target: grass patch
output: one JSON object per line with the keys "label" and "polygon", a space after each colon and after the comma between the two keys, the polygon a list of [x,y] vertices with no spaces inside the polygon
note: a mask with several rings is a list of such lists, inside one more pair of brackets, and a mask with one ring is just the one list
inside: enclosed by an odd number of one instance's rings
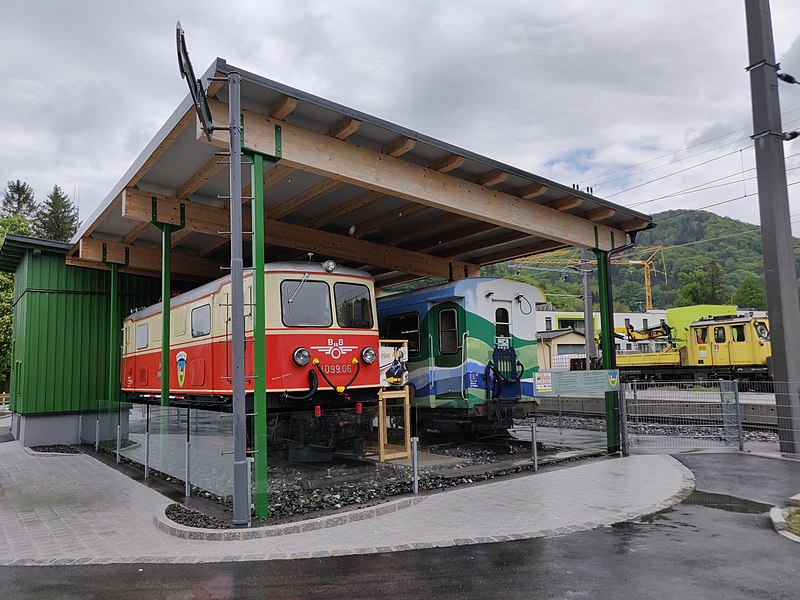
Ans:
{"label": "grass patch", "polygon": [[790,531],[794,534],[800,536],[800,509],[792,509],[787,516],[787,523]]}

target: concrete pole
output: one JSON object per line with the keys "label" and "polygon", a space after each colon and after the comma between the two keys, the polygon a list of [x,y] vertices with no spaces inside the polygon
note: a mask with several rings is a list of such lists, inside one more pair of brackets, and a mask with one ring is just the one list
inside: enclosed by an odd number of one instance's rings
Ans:
{"label": "concrete pole", "polygon": [[753,137],[755,148],[763,254],[767,299],[771,332],[771,367],[773,379],[776,383],[775,393],[780,449],[782,453],[797,454],[800,450],[800,360],[800,308],[796,284],[796,273],[783,148],[784,141],[780,114],[777,73],[773,42],[769,0],[745,0],[749,51],[749,64],[754,131]]}
{"label": "concrete pole", "polygon": [[234,459],[233,520],[234,526],[245,527],[250,525],[250,494],[248,468],[246,452],[245,351],[244,299],[243,278],[242,237],[241,113],[240,108],[240,97],[241,75],[235,72],[228,75],[229,93],[230,162],[230,181],[231,277],[231,350],[232,374]]}

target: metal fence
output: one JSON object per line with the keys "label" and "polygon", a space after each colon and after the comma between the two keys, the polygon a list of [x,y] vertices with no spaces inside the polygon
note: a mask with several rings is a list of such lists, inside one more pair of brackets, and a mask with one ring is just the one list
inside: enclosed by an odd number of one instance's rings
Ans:
{"label": "metal fence", "polygon": [[624,391],[628,437],[631,447],[684,448],[733,447],[743,450],[788,451],[784,441],[800,434],[800,423],[793,423],[791,417],[775,401],[798,385],[782,382],[719,381],[665,382],[636,382],[626,385]]}

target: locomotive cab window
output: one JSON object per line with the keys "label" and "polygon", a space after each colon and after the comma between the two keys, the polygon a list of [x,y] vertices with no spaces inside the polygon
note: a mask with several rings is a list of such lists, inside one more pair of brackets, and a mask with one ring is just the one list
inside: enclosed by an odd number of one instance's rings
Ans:
{"label": "locomotive cab window", "polygon": [[708,327],[702,327],[695,330],[696,334],[696,340],[698,344],[708,344]]}
{"label": "locomotive cab window", "polygon": [[290,327],[330,327],[332,323],[332,317],[329,286],[325,281],[309,281],[306,276],[302,279],[292,280],[283,280],[280,287],[281,291],[281,308],[283,325]]}
{"label": "locomotive cab window", "polygon": [[439,312],[439,349],[442,354],[452,354],[458,352],[459,348],[458,342],[457,317],[456,309],[444,309]]}
{"label": "locomotive cab window", "polygon": [[715,343],[724,343],[726,340],[725,327],[714,327],[714,339]]}
{"label": "locomotive cab window", "polygon": [[370,329],[373,325],[372,305],[369,288],[365,285],[348,283],[334,283],[334,294],[336,306],[336,312],[338,325],[343,328],[351,328]]}
{"label": "locomotive cab window", "polygon": [[408,341],[408,348],[409,356],[418,356],[420,352],[420,338],[419,315],[415,313],[404,314],[387,317],[385,323],[385,334],[388,339],[403,339]]}
{"label": "locomotive cab window", "polygon": [[136,350],[140,350],[148,347],[149,333],[149,327],[147,323],[136,325],[136,336],[135,334],[136,342]]}
{"label": "locomotive cab window", "polygon": [[495,332],[496,337],[501,337],[506,338],[510,337],[510,326],[509,311],[505,308],[496,308],[495,314],[496,334]]}
{"label": "locomotive cab window", "polygon": [[204,336],[210,334],[211,330],[211,310],[210,303],[196,308],[191,311],[191,323],[192,337],[195,338]]}
{"label": "locomotive cab window", "polygon": [[738,325],[733,325],[731,328],[731,340],[734,342],[745,342],[745,327],[743,323]]}

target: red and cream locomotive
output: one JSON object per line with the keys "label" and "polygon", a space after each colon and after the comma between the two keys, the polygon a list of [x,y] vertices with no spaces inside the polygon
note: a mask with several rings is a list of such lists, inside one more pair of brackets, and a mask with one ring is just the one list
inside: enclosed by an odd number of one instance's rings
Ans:
{"label": "red and cream locomotive", "polygon": [[[353,407],[356,402],[376,403],[380,379],[377,352],[379,341],[373,280],[367,272],[337,266],[332,260],[321,264],[309,262],[284,262],[267,264],[264,270],[266,297],[265,323],[267,408],[269,412],[300,410],[311,407]],[[172,298],[170,302],[170,399],[188,403],[228,405],[232,396],[230,346],[230,313],[231,279],[227,276]],[[162,307],[159,303],[133,313],[125,319],[121,370],[122,390],[130,401],[147,402],[159,398],[161,387],[161,355]],[[253,270],[244,274],[246,356],[245,360],[247,394],[251,397],[253,389]]]}

